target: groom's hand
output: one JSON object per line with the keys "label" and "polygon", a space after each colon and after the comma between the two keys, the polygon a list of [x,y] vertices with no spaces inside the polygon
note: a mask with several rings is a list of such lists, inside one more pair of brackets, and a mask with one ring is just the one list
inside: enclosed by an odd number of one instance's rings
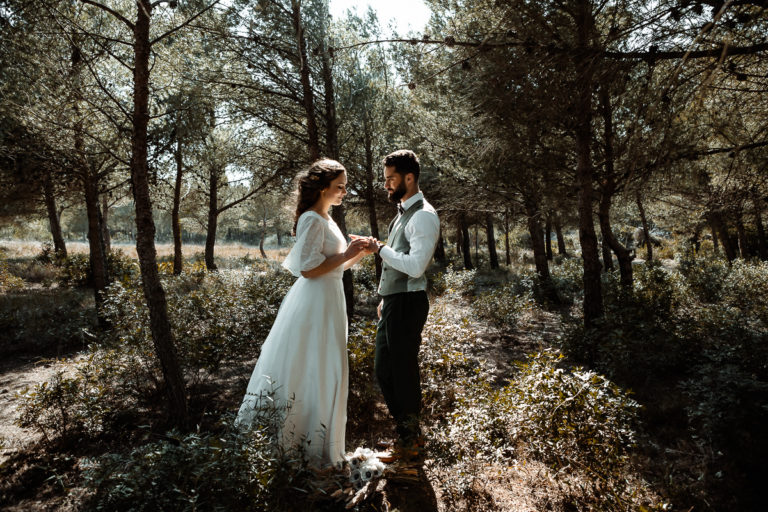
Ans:
{"label": "groom's hand", "polygon": [[381,319],[382,312],[383,300],[378,304],[377,311],[378,319]]}

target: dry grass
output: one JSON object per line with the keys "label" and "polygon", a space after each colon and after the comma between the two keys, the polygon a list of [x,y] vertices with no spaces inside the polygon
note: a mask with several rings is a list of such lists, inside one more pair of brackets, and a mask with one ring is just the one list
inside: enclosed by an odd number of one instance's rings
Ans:
{"label": "dry grass", "polygon": [[[0,240],[0,254],[7,258],[31,258],[39,254],[42,250],[43,242],[23,240]],[[238,244],[218,244],[215,249],[216,258],[232,259],[246,257],[257,258],[261,256],[258,246],[254,246]],[[186,244],[181,247],[184,258],[195,258],[204,254],[204,244]],[[71,242],[67,243],[67,251],[71,254],[87,254],[89,250],[87,242]],[[112,244],[113,249],[118,249],[133,259],[138,259],[135,244]],[[279,260],[284,259],[290,248],[265,249],[268,259]],[[169,256],[173,254],[173,245],[169,243],[156,243],[155,246],[159,257]]]}

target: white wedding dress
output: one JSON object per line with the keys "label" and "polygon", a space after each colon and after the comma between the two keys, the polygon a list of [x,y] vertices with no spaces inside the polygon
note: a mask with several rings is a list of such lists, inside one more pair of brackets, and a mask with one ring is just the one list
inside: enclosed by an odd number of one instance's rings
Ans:
{"label": "white wedding dress", "polygon": [[292,400],[281,431],[283,447],[292,447],[303,443],[310,460],[316,464],[332,463],[339,464],[345,451],[346,412],[348,392],[347,327],[346,306],[342,283],[343,264],[318,278],[303,278],[299,272],[314,269],[330,256],[346,250],[346,242],[340,230],[333,220],[327,220],[315,211],[306,211],[298,219],[296,243],[282,265],[298,278],[284,298],[272,328],[263,345],[235,423],[246,427],[251,425],[259,407],[265,403],[265,397],[274,391],[273,398],[278,405],[284,405]]}

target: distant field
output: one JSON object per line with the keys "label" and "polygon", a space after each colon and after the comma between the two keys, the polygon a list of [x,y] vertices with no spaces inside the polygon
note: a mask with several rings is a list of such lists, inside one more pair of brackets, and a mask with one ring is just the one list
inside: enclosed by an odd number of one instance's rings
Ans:
{"label": "distant field", "polygon": [[[20,240],[7,240],[0,240],[0,251],[8,258],[24,258],[33,257],[42,251],[43,242],[38,241]],[[215,257],[220,258],[241,258],[247,256],[253,258],[261,257],[258,246],[254,246],[238,244],[218,244],[215,249]],[[183,257],[191,258],[198,254],[202,255],[204,251],[204,244],[186,244],[182,246]],[[88,253],[88,244],[84,242],[67,242],[67,252],[72,253]],[[282,260],[289,251],[289,246],[278,249],[264,249],[269,259]],[[134,244],[112,244],[113,249],[118,249],[132,258],[137,258],[136,248]],[[156,247],[159,257],[173,255],[173,245],[166,243],[161,244],[157,243]]]}

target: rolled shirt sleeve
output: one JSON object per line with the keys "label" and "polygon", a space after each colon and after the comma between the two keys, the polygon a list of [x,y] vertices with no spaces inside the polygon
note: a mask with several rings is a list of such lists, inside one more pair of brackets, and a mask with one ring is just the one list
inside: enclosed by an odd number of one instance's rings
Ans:
{"label": "rolled shirt sleeve", "polygon": [[382,259],[393,268],[408,275],[414,279],[423,275],[433,255],[438,240],[440,228],[439,218],[435,213],[425,210],[420,210],[413,215],[404,229],[404,234],[410,245],[410,250],[408,254],[398,252],[388,246],[383,246],[379,252]]}

